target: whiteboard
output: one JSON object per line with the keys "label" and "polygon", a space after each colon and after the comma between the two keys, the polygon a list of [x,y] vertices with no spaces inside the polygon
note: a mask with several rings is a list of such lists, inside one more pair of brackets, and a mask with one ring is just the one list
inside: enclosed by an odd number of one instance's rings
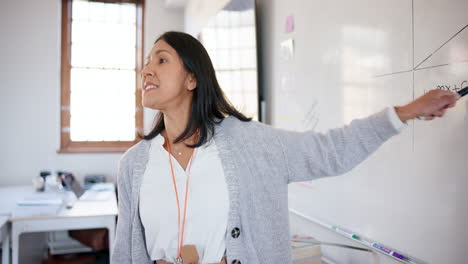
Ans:
{"label": "whiteboard", "polygon": [[[359,0],[297,1],[276,1],[273,17],[280,18],[273,26],[276,30],[273,36],[272,126],[299,131],[312,130],[320,132],[347,124],[353,119],[367,116],[388,106],[403,105],[431,89],[441,88],[455,91],[462,86],[468,86],[468,0]],[[468,139],[468,98],[464,98],[443,118],[428,122],[412,120],[402,133],[386,142],[378,151],[352,171],[342,176],[325,178],[310,182],[289,184],[289,208],[312,218],[344,227],[358,234],[384,244],[429,263],[466,263],[468,228],[464,227],[468,217]],[[294,15],[295,25],[294,33],[284,32],[284,23],[289,15]],[[284,56],[284,43],[294,41],[294,56]]]}

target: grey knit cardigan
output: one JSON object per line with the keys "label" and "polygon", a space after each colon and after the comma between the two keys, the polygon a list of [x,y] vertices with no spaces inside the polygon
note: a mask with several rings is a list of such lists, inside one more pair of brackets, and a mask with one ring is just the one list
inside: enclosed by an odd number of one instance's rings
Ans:
{"label": "grey knit cardigan", "polygon": [[[221,123],[215,126],[214,140],[217,145],[225,176],[229,195],[229,210],[227,228],[225,236],[227,264],[292,264],[289,224],[287,186],[292,182],[313,180],[322,177],[342,174],[350,170],[364,160],[391,136],[398,134],[398,130],[391,124],[389,108],[365,118],[352,121],[348,126],[331,130],[326,133],[309,132],[296,132],[279,129],[255,121],[243,122],[232,116],[224,118]],[[147,252],[144,232],[139,213],[139,205],[140,187],[148,159],[151,141],[143,140],[131,148],[124,154],[119,163],[118,183],[119,213],[115,238],[111,255],[111,264],[125,263],[142,264],[152,263]]]}

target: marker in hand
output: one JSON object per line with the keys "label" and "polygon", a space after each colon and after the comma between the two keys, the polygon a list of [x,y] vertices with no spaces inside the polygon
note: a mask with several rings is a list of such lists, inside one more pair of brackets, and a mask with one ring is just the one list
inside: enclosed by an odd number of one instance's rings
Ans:
{"label": "marker in hand", "polygon": [[[461,97],[462,97],[468,94],[468,87],[466,87],[457,92],[460,96]],[[427,116],[418,116],[417,118],[420,120],[425,120],[429,117]],[[446,105],[440,110],[445,109],[450,105]]]}

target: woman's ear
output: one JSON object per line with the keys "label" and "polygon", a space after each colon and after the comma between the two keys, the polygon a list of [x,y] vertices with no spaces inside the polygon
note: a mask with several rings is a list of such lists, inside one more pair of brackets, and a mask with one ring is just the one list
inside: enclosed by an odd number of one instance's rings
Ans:
{"label": "woman's ear", "polygon": [[190,91],[194,90],[197,86],[197,81],[194,74],[192,73],[188,73],[188,75],[186,79],[187,85],[187,89]]}

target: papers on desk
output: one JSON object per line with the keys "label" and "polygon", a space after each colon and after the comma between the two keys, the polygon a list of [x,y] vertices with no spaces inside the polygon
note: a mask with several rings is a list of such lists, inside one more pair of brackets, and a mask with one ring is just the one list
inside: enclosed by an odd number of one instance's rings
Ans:
{"label": "papers on desk", "polygon": [[112,200],[115,195],[114,185],[111,183],[104,183],[100,184],[95,184],[78,199],[72,191],[48,192],[35,192],[32,187],[29,186],[20,188],[12,187],[6,190],[2,190],[0,193],[0,215],[4,214],[12,217],[13,218],[27,218],[45,216],[52,216],[60,214],[62,212],[68,212],[64,209],[70,209],[77,206],[77,203],[80,203],[81,208],[86,208],[90,206],[96,207],[96,204],[90,205],[86,203],[95,202],[101,202],[105,203]]}
{"label": "papers on desk", "polygon": [[45,192],[37,192],[29,195],[18,201],[17,200],[17,205],[24,206],[33,205],[31,206],[40,205],[59,205],[63,203],[64,199],[64,195],[60,193],[50,192],[51,193]]}
{"label": "papers on desk", "polygon": [[17,205],[23,206],[27,206],[46,205],[59,205],[63,203],[63,199],[59,198],[44,198],[34,199],[33,197],[30,197],[26,198],[17,202]]}
{"label": "papers on desk", "polygon": [[10,187],[0,187],[0,215],[5,215],[9,217],[11,217],[13,211],[16,206],[17,201],[21,199],[26,195],[32,193],[33,189],[32,186],[14,186]]}
{"label": "papers on desk", "polygon": [[13,210],[12,214],[12,218],[28,218],[33,217],[48,216],[52,216],[57,215],[58,212],[62,209],[63,205],[39,205],[37,206],[18,206]]}
{"label": "papers on desk", "polygon": [[17,201],[16,206],[11,214],[15,218],[54,215],[58,213],[63,206],[65,201],[63,193],[57,193],[53,192],[49,193],[36,192],[28,195]]}

